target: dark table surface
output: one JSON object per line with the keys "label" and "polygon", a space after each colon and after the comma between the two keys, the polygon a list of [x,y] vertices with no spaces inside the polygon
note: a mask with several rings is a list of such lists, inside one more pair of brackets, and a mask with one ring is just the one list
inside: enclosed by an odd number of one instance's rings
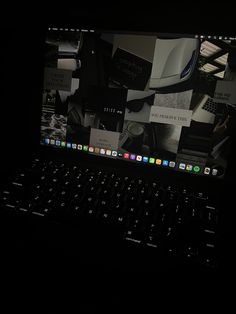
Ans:
{"label": "dark table surface", "polygon": [[[76,237],[73,230],[58,225],[50,226],[43,224],[34,224],[17,220],[7,221],[1,218],[0,246],[1,258],[0,270],[2,298],[7,304],[8,308],[15,305],[19,309],[27,309],[32,299],[35,307],[42,307],[44,313],[55,313],[62,308],[68,312],[76,309],[81,313],[119,312],[126,311],[135,312],[141,309],[147,313],[153,310],[183,309],[190,311],[197,308],[202,311],[204,306],[210,310],[218,308],[218,303],[224,306],[224,312],[232,304],[233,298],[232,293],[235,280],[234,249],[235,245],[231,237],[231,231],[225,234],[231,239],[226,250],[229,254],[223,268],[218,271],[201,271],[193,268],[189,269],[184,267],[162,268],[156,267],[154,261],[151,256],[146,256],[129,249],[119,252],[114,245],[96,246],[91,242],[86,242],[83,237]],[[2,180],[29,158],[34,145],[33,130],[37,124],[33,122],[37,115],[37,111],[34,107],[35,96],[39,102],[40,63],[34,60],[40,60],[42,47],[35,39],[35,34],[42,36],[41,24],[35,22],[35,32],[24,23],[18,25],[19,15],[10,28],[5,23],[1,30],[4,47],[1,51],[2,77],[1,118],[0,128],[1,140],[1,156],[0,171]],[[207,20],[203,20],[201,27],[208,25]],[[28,20],[32,23],[32,17]]]}

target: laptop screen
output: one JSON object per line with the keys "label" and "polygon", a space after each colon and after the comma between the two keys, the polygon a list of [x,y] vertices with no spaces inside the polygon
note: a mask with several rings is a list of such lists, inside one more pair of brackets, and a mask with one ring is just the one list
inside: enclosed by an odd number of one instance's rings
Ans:
{"label": "laptop screen", "polygon": [[108,32],[103,30],[85,29],[48,28],[45,46],[45,58],[44,81],[41,127],[41,144],[63,149],[74,150],[84,154],[92,154],[106,158],[121,159],[130,162],[171,169],[194,174],[219,178],[224,176],[233,135],[233,122],[235,118],[236,91],[235,87],[236,73],[235,60],[236,56],[234,44],[236,38],[220,36],[149,33]]}

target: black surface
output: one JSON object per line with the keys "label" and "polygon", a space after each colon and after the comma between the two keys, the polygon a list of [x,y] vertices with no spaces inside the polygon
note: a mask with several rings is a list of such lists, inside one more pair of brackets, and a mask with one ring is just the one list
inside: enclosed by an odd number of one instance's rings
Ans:
{"label": "black surface", "polygon": [[[91,243],[87,246],[84,237],[79,236],[78,243],[72,230],[63,226],[50,226],[24,221],[18,219],[7,221],[1,219],[1,283],[3,288],[5,301],[9,298],[8,307],[13,303],[20,309],[26,309],[31,295],[34,302],[42,306],[45,313],[53,313],[62,308],[68,311],[76,308],[81,313],[97,313],[103,310],[110,313],[129,310],[133,312],[141,308],[147,313],[151,309],[179,309],[191,310],[198,307],[202,311],[204,306],[212,311],[220,302],[226,312],[232,301],[232,287],[235,283],[234,278],[235,272],[234,253],[235,249],[234,236],[235,221],[234,188],[235,170],[233,166],[228,183],[224,186],[222,200],[222,214],[225,222],[224,235],[225,247],[224,266],[219,272],[204,271],[200,272],[196,269],[174,268],[168,271],[155,267],[149,267],[153,261],[152,257],[128,250],[118,256],[123,263],[117,262],[115,246],[97,246]],[[32,10],[31,14],[18,12],[1,27],[1,39],[5,48],[1,49],[2,87],[0,132],[1,136],[1,180],[16,168],[30,158],[32,151],[35,147],[35,136],[39,121],[40,103],[41,61],[42,42],[37,40],[44,35],[44,24],[41,17],[34,18],[37,10]],[[198,7],[193,17],[189,14],[181,13],[181,24],[176,17],[175,8],[168,11],[168,24],[162,13],[162,27],[170,29],[180,26],[180,33],[188,21],[192,21],[188,28],[197,32],[214,32],[223,27],[217,18],[209,18],[209,11]],[[101,23],[114,23],[122,19],[122,25],[143,26],[139,21],[146,21],[148,26],[153,24],[153,18],[148,18],[151,13],[146,10],[134,12],[130,9],[124,16],[124,9],[118,9],[118,14],[115,9],[109,11],[103,10],[99,17]],[[230,10],[226,7],[221,10],[216,8],[218,18],[223,15],[222,22],[225,32],[233,33],[231,25]],[[71,16],[75,21],[76,11],[69,9],[57,14],[54,10],[55,21],[63,22]],[[84,20],[95,23],[93,9],[83,13]],[[46,13],[41,7],[39,11],[45,13],[46,20],[52,17],[51,12]],[[65,12],[69,13],[67,17],[61,18]],[[31,26],[27,24],[26,15]],[[48,300],[51,305],[45,305]],[[197,22],[201,16],[201,23]]]}

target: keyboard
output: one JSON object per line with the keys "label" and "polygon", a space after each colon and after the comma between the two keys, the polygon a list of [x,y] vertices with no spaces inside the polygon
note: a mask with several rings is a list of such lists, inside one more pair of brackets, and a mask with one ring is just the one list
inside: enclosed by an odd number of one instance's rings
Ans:
{"label": "keyboard", "polygon": [[205,104],[204,104],[202,108],[207,111],[213,114],[216,114],[217,110],[217,103],[213,101],[213,99],[212,98],[208,98],[208,99]]}
{"label": "keyboard", "polygon": [[20,215],[53,221],[68,222],[73,224],[84,219],[95,221],[99,224],[106,224],[119,231],[119,235],[122,241],[126,241],[135,246],[148,248],[150,250],[156,250],[169,257],[184,260],[214,268],[218,267],[219,244],[218,243],[219,215],[217,207],[208,195],[200,191],[193,191],[183,186],[167,185],[158,181],[152,181],[137,177],[121,176],[114,172],[98,170],[77,165],[72,166],[59,162],[34,159],[29,167],[18,172],[3,188],[1,192],[1,211],[9,213],[16,213]]}

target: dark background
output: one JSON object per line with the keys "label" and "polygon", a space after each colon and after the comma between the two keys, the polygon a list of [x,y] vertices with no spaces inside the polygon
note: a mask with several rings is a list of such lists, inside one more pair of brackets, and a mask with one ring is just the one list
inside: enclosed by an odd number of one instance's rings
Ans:
{"label": "dark background", "polygon": [[[30,247],[21,252],[13,247],[8,247],[8,236],[18,238],[18,233],[25,230],[11,228],[10,233],[1,232],[1,290],[5,293],[0,297],[7,302],[9,312],[12,305],[22,310],[30,307],[33,300],[32,313],[37,307],[42,307],[43,313],[55,313],[62,308],[69,313],[75,308],[77,313],[126,312],[135,312],[141,308],[148,314],[153,309],[157,312],[166,312],[170,309],[192,311],[193,308],[214,310],[220,303],[226,312],[232,301],[232,284],[234,285],[234,269],[231,265],[221,273],[204,272],[200,275],[192,271],[175,271],[165,272],[161,269],[145,266],[138,269],[129,264],[128,268],[116,267],[111,263],[100,262],[99,251],[89,255],[89,261],[83,256],[64,255]],[[180,32],[236,35],[234,23],[234,9],[226,5],[219,5],[211,3],[187,3],[183,5],[150,5],[149,9],[141,5],[134,5],[131,9],[117,1],[112,8],[92,5],[88,8],[83,8],[79,3],[75,6],[58,5],[52,8],[37,4],[3,9],[1,13],[1,47],[0,51],[1,87],[0,117],[1,153],[0,173],[2,182],[5,176],[29,159],[36,145],[38,132],[41,98],[43,38],[46,24],[57,24],[62,27],[68,21],[81,21],[96,26],[116,28],[149,29]],[[55,229],[54,237],[59,237]],[[33,235],[26,232],[25,237]],[[127,256],[123,255],[122,260],[126,260]]]}

